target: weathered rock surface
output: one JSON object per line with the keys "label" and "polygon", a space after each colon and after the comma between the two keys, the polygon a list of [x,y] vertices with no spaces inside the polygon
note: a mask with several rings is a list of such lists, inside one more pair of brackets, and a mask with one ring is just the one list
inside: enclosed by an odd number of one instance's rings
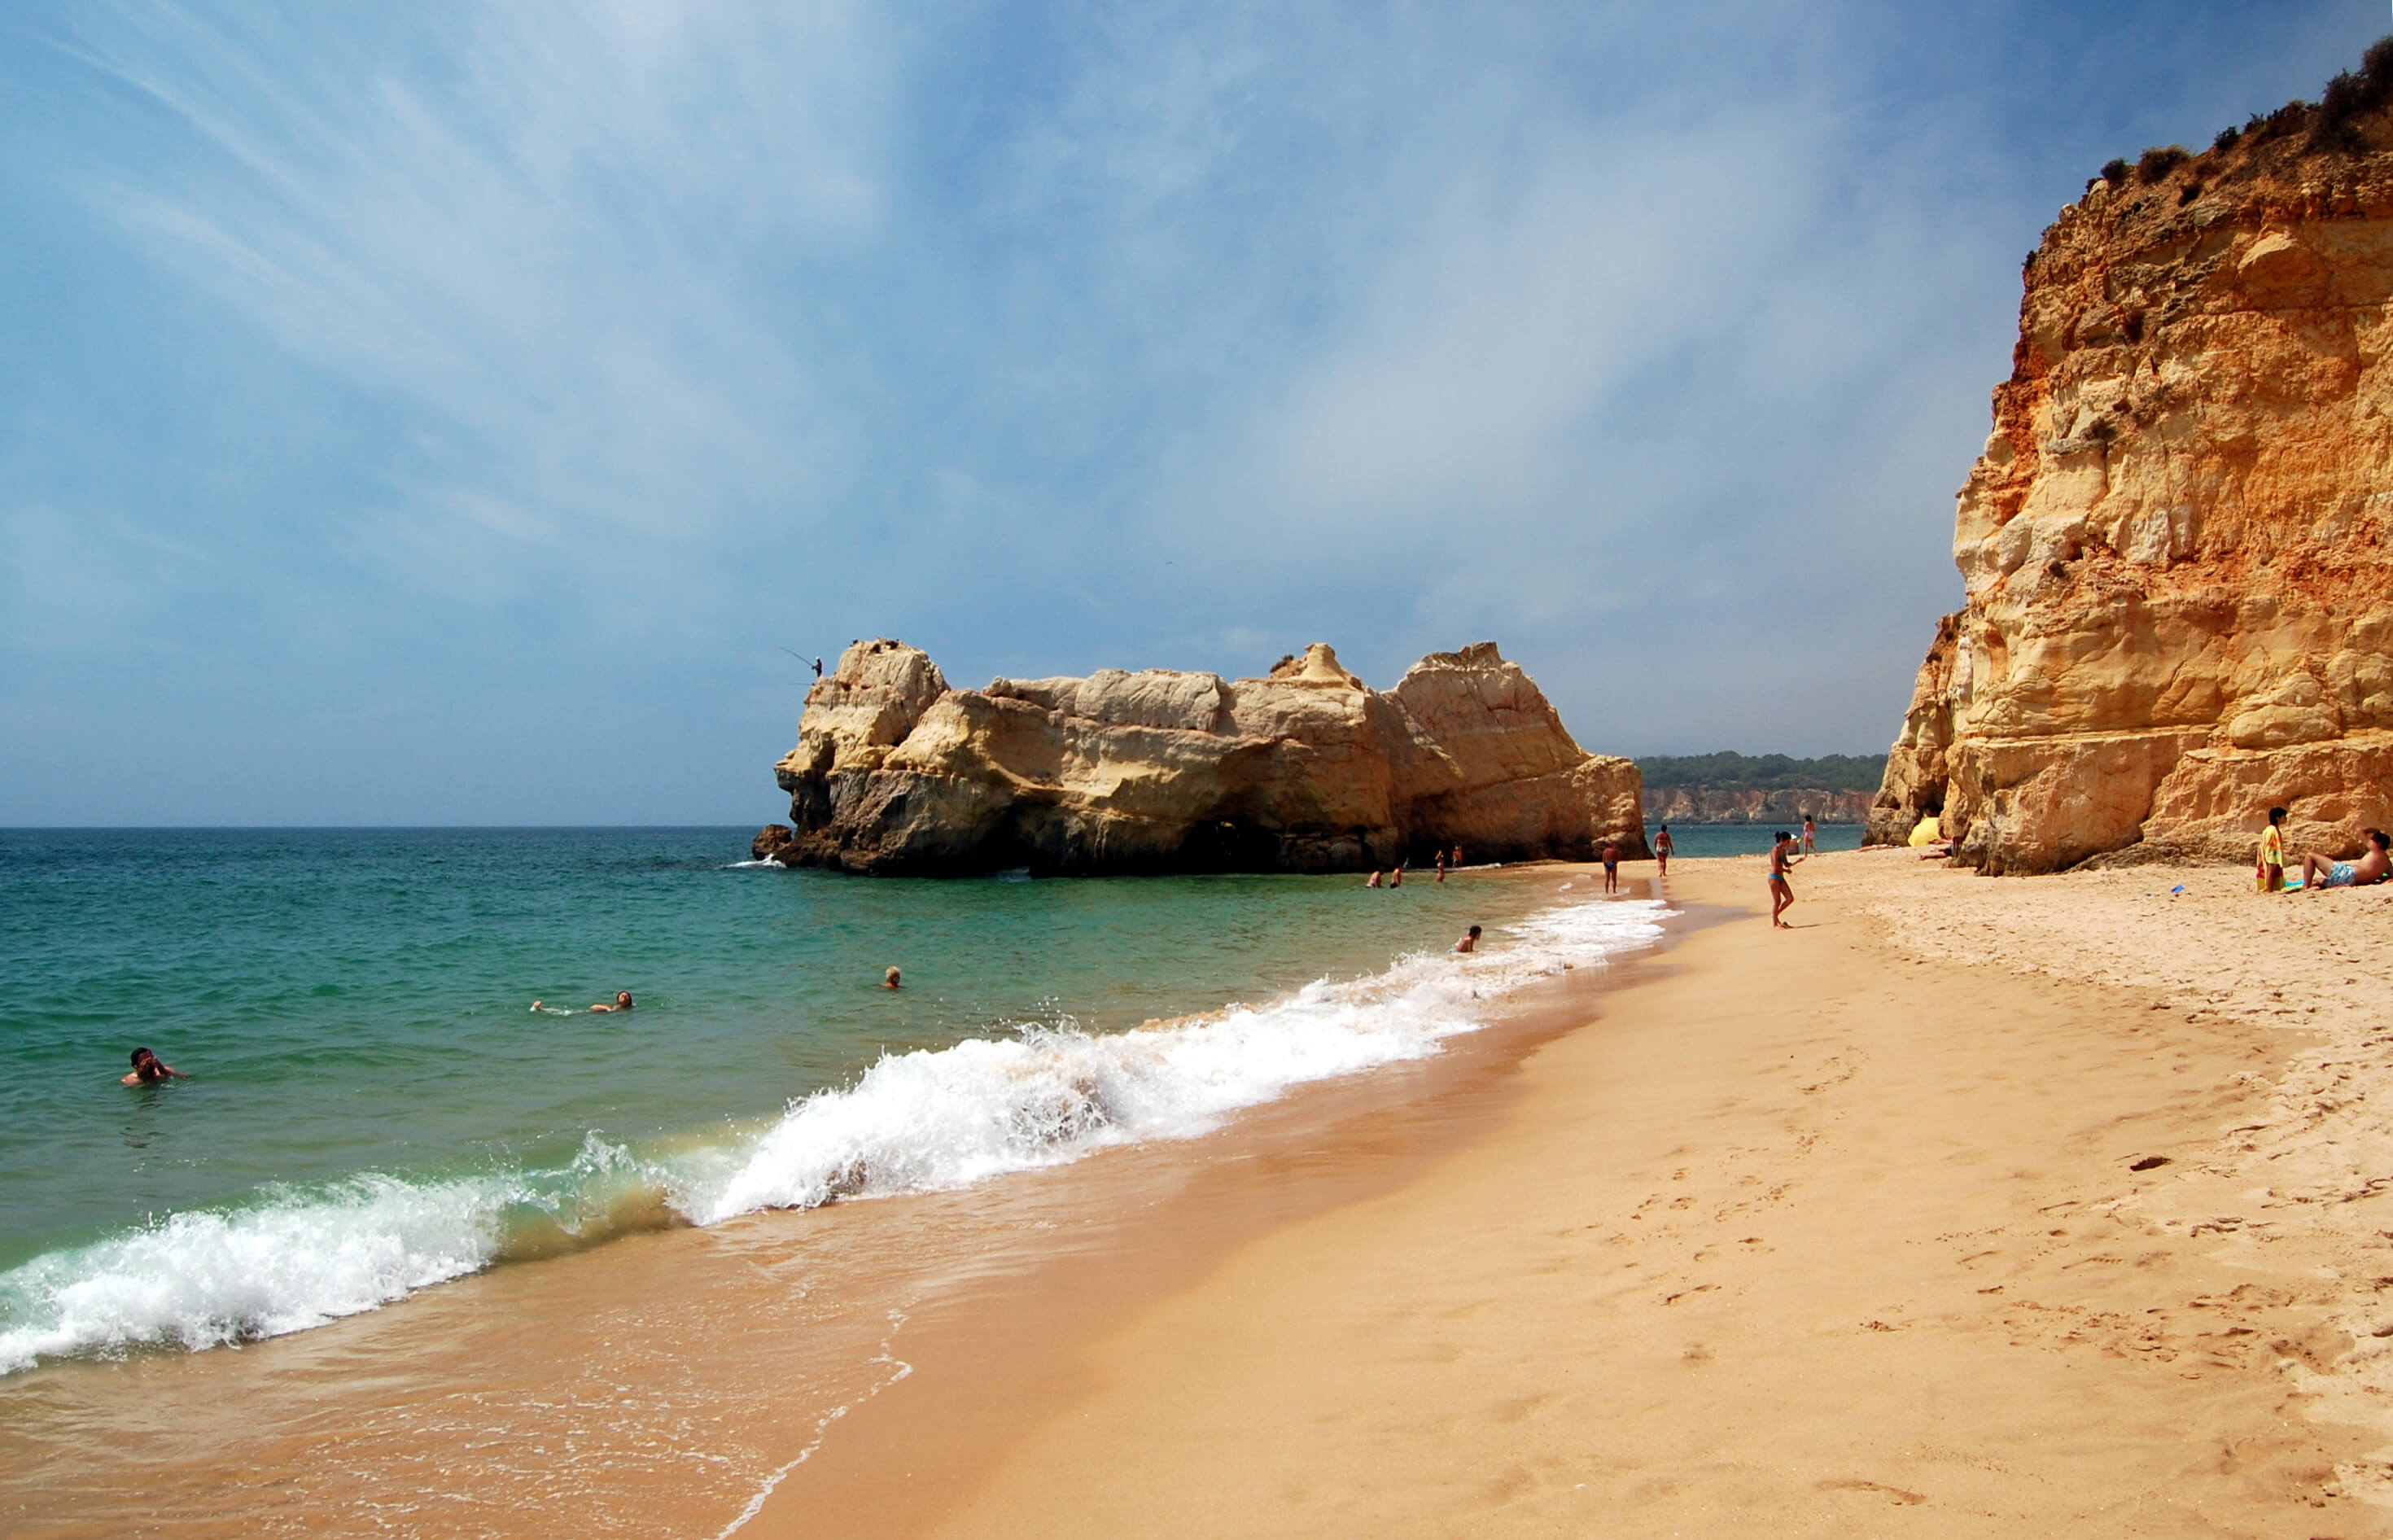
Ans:
{"label": "weathered rock surface", "polygon": [[1607,837],[1644,856],[1639,773],[1630,762],[1581,750],[1534,683],[1490,643],[1422,659],[1390,693],[1371,691],[1319,643],[1257,680],[1160,670],[993,683],[985,690],[951,689],[927,655],[894,640],[858,642],[809,692],[797,746],[776,768],[791,800],[791,824],[758,835],[756,857],[857,872],[947,875],[1025,867],[1040,873],[1366,869],[1462,844],[1469,861],[1590,855]]}
{"label": "weathered rock surface", "polygon": [[1873,837],[1898,838],[1926,811],[1965,835],[1960,855],[1990,873],[2048,871],[2127,846],[2193,858],[2249,858],[2269,805],[2292,808],[2291,846],[2356,850],[2362,825],[2393,826],[2393,128],[2381,105],[2393,82],[2386,68],[2357,120],[2288,108],[2224,149],[2097,183],[2051,227],[2028,263],[2013,376],[1994,392],[1994,428],[1959,496],[1954,549],[1967,604],[1939,626],[1871,816]]}

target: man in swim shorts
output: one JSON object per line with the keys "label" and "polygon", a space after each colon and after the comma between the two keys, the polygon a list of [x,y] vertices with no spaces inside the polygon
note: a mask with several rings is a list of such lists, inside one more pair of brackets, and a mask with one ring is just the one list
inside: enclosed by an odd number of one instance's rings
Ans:
{"label": "man in swim shorts", "polygon": [[1604,892],[1610,894],[1618,892],[1617,869],[1619,859],[1619,852],[1616,841],[1607,841],[1602,850],[1602,860],[1604,871]]}
{"label": "man in swim shorts", "polygon": [[1793,852],[1794,837],[1786,831],[1776,831],[1775,842],[1770,853],[1770,870],[1768,879],[1773,904],[1772,921],[1774,928],[1792,928],[1780,918],[1795,900],[1788,876],[1792,864],[1798,864],[1802,857]]}
{"label": "man in swim shorts", "polygon": [[130,1086],[160,1084],[170,1078],[187,1077],[183,1074],[160,1061],[151,1050],[146,1046],[134,1049],[130,1054],[131,1072],[121,1077],[121,1084]]}
{"label": "man in swim shorts", "polygon": [[1477,944],[1483,933],[1482,927],[1475,924],[1469,928],[1468,933],[1457,943],[1452,951],[1458,954],[1471,954],[1475,952]]}
{"label": "man in swim shorts", "polygon": [[2302,877],[2306,889],[2366,886],[2385,882],[2393,872],[2393,858],[2388,858],[2388,836],[2381,830],[2370,829],[2363,831],[2369,842],[2358,862],[2342,862],[2312,853],[2304,856]]}

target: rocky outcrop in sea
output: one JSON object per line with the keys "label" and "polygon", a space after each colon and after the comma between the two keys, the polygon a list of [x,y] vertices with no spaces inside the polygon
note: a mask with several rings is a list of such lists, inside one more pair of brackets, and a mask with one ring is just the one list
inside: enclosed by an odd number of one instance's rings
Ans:
{"label": "rocky outcrop in sea", "polygon": [[1967,603],[1938,627],[1870,818],[1873,837],[1898,838],[1926,813],[1963,836],[1959,856],[1991,873],[2051,871],[2115,851],[2131,857],[2248,858],[2268,806],[2291,807],[2290,844],[2355,850],[2362,825],[2393,826],[2393,42],[2372,49],[2366,72],[2339,78],[2320,108],[2298,103],[2222,136],[2209,151],[2151,150],[2135,166],[2114,162],[2050,228],[2028,260],[2013,373],[1994,394],[1994,428],[1959,496],[1954,548]]}
{"label": "rocky outcrop in sea", "polygon": [[883,638],[855,644],[808,694],[797,746],[776,768],[791,803],[791,825],[768,827],[754,842],[757,858],[871,874],[955,875],[1024,868],[1040,874],[1371,869],[1462,846],[1469,862],[1590,856],[1611,838],[1631,857],[1645,857],[1638,770],[1629,761],[1582,750],[1530,677],[1489,642],[1422,659],[1391,692],[1372,691],[1320,643],[1255,680],[1173,671],[1102,671],[1086,678],[995,679],[985,690],[952,689],[926,653]]}

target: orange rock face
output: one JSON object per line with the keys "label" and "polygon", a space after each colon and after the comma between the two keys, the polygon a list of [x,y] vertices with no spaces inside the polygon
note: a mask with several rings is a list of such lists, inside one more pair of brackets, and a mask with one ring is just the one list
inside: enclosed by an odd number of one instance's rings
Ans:
{"label": "orange rock face", "polygon": [[1994,393],[1994,428],[1959,496],[1954,547],[1967,604],[1940,625],[1872,813],[1873,836],[1898,839],[1926,812],[1963,837],[1960,855],[1990,873],[2049,871],[2132,845],[2164,856],[2249,858],[2270,804],[2291,807],[2290,846],[2352,852],[2364,826],[2393,827],[2393,126],[2377,111],[2327,150],[2291,109],[2291,124],[2145,176],[2099,182],[2057,219],[2028,263],[2013,375]]}
{"label": "orange rock face", "polygon": [[951,875],[1024,866],[1040,874],[1243,870],[1331,871],[1432,862],[1433,851],[1463,845],[1471,862],[1590,855],[1608,839],[1634,859],[1647,855],[1634,763],[1580,750],[1530,677],[1488,643],[1425,658],[1389,693],[1370,690],[1319,643],[1257,680],[1175,671],[1102,671],[1084,679],[995,680],[984,690],[952,689],[928,656],[897,641],[858,642],[809,693],[797,746],[776,768],[791,803],[791,825],[768,827],[753,844],[758,858],[864,873]]}

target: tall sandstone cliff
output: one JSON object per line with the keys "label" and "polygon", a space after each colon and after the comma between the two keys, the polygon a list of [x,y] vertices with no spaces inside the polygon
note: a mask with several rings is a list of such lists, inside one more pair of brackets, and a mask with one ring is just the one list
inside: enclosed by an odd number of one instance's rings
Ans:
{"label": "tall sandstone cliff", "polygon": [[1925,813],[1964,838],[1958,855],[1988,873],[2048,871],[2132,846],[2131,856],[2249,859],[2268,806],[2291,807],[2293,845],[2356,850],[2362,825],[2393,826],[2393,50],[2380,44],[2368,76],[2342,76],[2323,110],[2294,105],[2197,157],[2156,150],[2134,169],[2117,163],[2049,228],[2028,264],[2013,372],[1994,393],[1994,427],[1959,495],[1954,548],[1967,604],[1939,625],[1872,813],[1872,837],[1897,840]]}
{"label": "tall sandstone cliff", "polygon": [[888,639],[857,643],[809,693],[797,746],[776,768],[791,800],[791,826],[766,829],[754,849],[783,863],[882,874],[951,875],[1022,867],[1042,873],[1366,869],[1462,843],[1471,861],[1589,855],[1606,837],[1644,856],[1639,775],[1632,763],[1581,750],[1532,680],[1488,643],[1422,659],[1391,693],[1371,691],[1319,643],[1261,679],[1226,680],[1208,672],[1103,671],[1085,679],[994,680],[986,690],[952,689],[924,652]]}

